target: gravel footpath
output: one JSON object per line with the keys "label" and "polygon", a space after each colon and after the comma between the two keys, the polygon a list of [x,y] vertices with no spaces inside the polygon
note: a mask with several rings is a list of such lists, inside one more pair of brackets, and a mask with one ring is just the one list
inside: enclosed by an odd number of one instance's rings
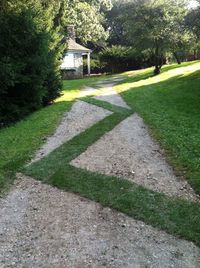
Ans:
{"label": "gravel footpath", "polygon": [[97,95],[99,96],[95,96],[92,98],[99,100],[106,101],[112,104],[129,109],[131,109],[130,108],[122,98],[113,88],[113,86],[117,83],[111,82],[113,83],[105,83],[107,84],[101,83],[97,84],[100,88],[104,89],[102,93],[101,92]]}
{"label": "gravel footpath", "polygon": [[81,98],[82,97],[89,96],[93,94],[96,94],[94,93],[98,91],[98,90],[94,88],[89,86],[87,86],[83,87],[80,91],[80,93],[79,97]]}
{"label": "gravel footpath", "polygon": [[112,114],[112,112],[88,103],[79,100],[75,102],[70,111],[65,114],[60,125],[58,127],[54,135],[48,138],[46,142],[36,154],[31,163],[39,160],[57,148],[61,145],[74,137],[93,125],[97,122]]}
{"label": "gravel footpath", "polygon": [[115,175],[121,177],[129,178],[128,179],[155,191],[162,192],[170,196],[182,197],[189,200],[198,201],[199,197],[194,192],[190,186],[186,181],[175,176],[171,167],[166,162],[162,152],[157,143],[152,139],[148,133],[148,130],[143,121],[136,113],[119,124],[111,131],[99,139],[96,143],[92,145],[82,154],[71,162],[71,165],[93,171],[97,171],[109,175]]}
{"label": "gravel footpath", "polygon": [[[200,249],[192,243],[172,236],[116,211],[103,207],[99,204],[74,194],[65,192],[22,175],[18,173],[18,180],[5,198],[0,199],[0,268],[50,268],[172,268],[200,268]],[[155,142],[151,140],[141,118],[135,115],[126,119],[112,131],[105,135],[72,163],[79,166],[109,174],[126,177],[155,190],[164,192],[170,195],[176,195],[191,199],[197,199],[193,192],[185,182],[179,180],[175,177],[171,168],[167,165],[159,148]],[[38,160],[49,153],[62,144],[100,120],[112,113],[99,107],[81,101],[77,101],[70,112],[66,113],[55,134],[50,138],[36,155],[33,161]],[[110,93],[108,102],[115,98],[114,104],[121,105],[119,98]],[[84,94],[90,94],[93,88],[85,88]],[[105,82],[103,86],[107,85],[108,92],[110,85]]]}
{"label": "gravel footpath", "polygon": [[131,109],[130,108],[122,98],[113,88],[117,81],[121,81],[123,79],[117,80],[112,79],[114,80],[110,81],[105,81],[97,83],[96,86],[98,86],[98,89],[96,89],[92,87],[86,86],[82,89],[80,93],[80,97],[82,97],[94,94],[97,96],[91,97],[98,100],[100,100],[105,101],[115,105],[129,109]]}
{"label": "gravel footpath", "polygon": [[105,208],[98,204],[70,193],[64,192],[26,177],[19,175],[19,181],[16,181],[15,187],[5,199],[0,200],[0,267],[4,268],[9,267],[29,267],[33,268],[43,267],[47,268],[51,267],[60,268],[82,268],[91,267],[122,268],[126,267],[135,268],[167,268],[171,267],[180,268],[196,268],[200,267],[200,249],[196,247],[193,243],[178,239],[143,223],[130,218],[118,212]]}

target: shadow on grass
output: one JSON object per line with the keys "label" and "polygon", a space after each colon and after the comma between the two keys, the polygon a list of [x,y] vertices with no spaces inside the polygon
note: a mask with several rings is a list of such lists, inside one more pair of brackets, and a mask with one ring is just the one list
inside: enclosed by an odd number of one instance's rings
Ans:
{"label": "shadow on grass", "polygon": [[[41,180],[46,183],[50,184],[64,190],[74,192],[98,202],[105,206],[109,206],[137,219],[141,220],[158,228],[186,239],[193,241],[200,246],[200,208],[199,204],[178,199],[168,197],[163,194],[157,193],[122,179],[102,175],[75,168],[69,165],[69,162],[83,152],[93,143],[127,117],[129,114],[110,106],[114,113],[85,131],[54,151],[48,156],[37,162],[23,169],[26,174]],[[196,106],[197,96],[193,89],[198,88],[196,79],[180,76],[150,85],[141,86],[133,89],[129,88],[121,94],[129,105],[137,111],[142,114],[146,122],[153,128],[160,138],[164,146],[179,156],[175,159],[182,164],[182,141],[189,135],[190,138],[195,129],[194,125],[196,118],[191,120],[191,114],[189,114],[189,120],[185,120],[185,114],[181,105],[187,110],[190,102],[195,100],[195,107],[192,113],[199,112]],[[2,169],[13,172],[17,170],[30,159],[34,151],[43,143],[45,138],[52,133],[65,111],[71,107],[73,100],[70,101],[71,96],[64,96],[68,101],[61,101],[55,104],[35,113],[25,120],[16,125],[13,129],[7,130],[4,134],[0,133],[0,145],[1,151],[0,166]],[[130,78],[131,83],[150,78],[152,70],[148,69],[139,77]],[[80,81],[74,81],[70,88],[76,90],[86,84],[84,80]],[[68,91],[68,84],[73,82],[67,81],[64,85],[64,90]],[[190,101],[183,104],[183,98],[189,96]],[[190,121],[192,128],[188,133],[187,127]],[[195,145],[194,141],[200,139],[193,137],[191,144]],[[108,103],[104,103],[103,106],[108,107]],[[127,84],[123,82],[120,84],[126,86]],[[177,131],[177,124],[181,125]],[[1,141],[5,144],[1,147]],[[189,157],[185,155],[188,160],[189,164]],[[186,127],[186,133],[183,131]],[[182,96],[182,100],[178,100]],[[198,130],[197,133],[200,137]]]}
{"label": "shadow on grass", "polygon": [[69,110],[79,94],[79,90],[84,86],[96,81],[103,79],[103,77],[96,78],[91,78],[76,80],[71,80],[63,81],[63,93],[53,104],[39,110],[26,117],[22,120],[16,123],[11,126],[4,128],[0,130],[0,193],[1,193],[8,189],[10,184],[14,181],[16,172],[31,159],[34,153],[44,142],[47,137],[53,134],[63,115],[63,114]]}
{"label": "shadow on grass", "polygon": [[[198,69],[198,67],[200,62],[199,61],[196,61],[192,62],[187,62],[180,64],[182,65],[175,64],[171,65],[167,65],[163,66],[161,70],[161,74],[156,76],[154,75],[153,74],[153,67],[142,70],[127,72],[126,75],[128,78],[125,79],[125,80],[118,83],[119,87],[121,85],[131,84],[132,83],[140,82],[140,84],[144,83],[148,84],[155,84],[160,82],[161,81],[166,80],[171,78],[171,76],[170,72],[172,72],[176,70],[178,70],[180,75],[182,75],[181,72],[184,73],[185,69],[190,68],[190,66],[193,66],[195,68],[196,65]],[[174,77],[175,77],[179,74],[174,73]],[[164,80],[163,78],[166,76],[166,77]]]}
{"label": "shadow on grass", "polygon": [[141,220],[151,225],[167,232],[189,240],[193,241],[200,246],[200,208],[199,204],[165,196],[164,194],[158,193],[144,188],[126,180],[100,174],[76,168],[68,164],[72,160],[87,149],[86,148],[123,119],[123,117],[119,118],[119,115],[113,114],[71,140],[57,149],[48,156],[26,168],[22,171],[26,174],[58,188],[76,193],[107,206],[118,210],[136,219]]}
{"label": "shadow on grass", "polygon": [[62,169],[56,171],[50,178],[48,182],[52,185],[65,190],[80,194],[80,195],[100,203],[104,206],[108,206],[124,213],[138,220],[141,220],[153,226],[166,231],[171,234],[174,234],[180,237],[193,241],[198,245],[200,245],[200,208],[199,204],[192,203],[182,200],[167,197],[163,194],[157,193],[144,188],[128,181],[114,177],[106,176],[65,165]]}
{"label": "shadow on grass", "polygon": [[[64,190],[76,193],[107,206],[118,210],[136,219],[141,220],[151,225],[167,232],[192,241],[200,246],[200,207],[198,203],[190,202],[184,200],[168,197],[163,194],[146,189],[126,180],[91,172],[73,167],[69,165],[70,161],[74,159],[88,148],[92,144],[96,141],[105,133],[113,128],[132,113],[123,112],[115,107],[107,106],[107,103],[102,103],[102,106],[112,109],[114,113],[64,144],[49,155],[41,160],[23,169],[24,173],[35,178]],[[129,92],[124,92],[124,94]]]}

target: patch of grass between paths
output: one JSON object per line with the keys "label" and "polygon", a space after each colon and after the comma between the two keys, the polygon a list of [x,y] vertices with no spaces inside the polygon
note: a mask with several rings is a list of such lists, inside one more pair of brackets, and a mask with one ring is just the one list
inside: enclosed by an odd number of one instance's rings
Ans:
{"label": "patch of grass between paths", "polygon": [[93,104],[97,106],[99,106],[105,109],[112,111],[114,113],[126,115],[128,116],[129,115],[132,113],[129,109],[123,107],[117,106],[113,104],[109,103],[105,101],[99,100],[92,98],[88,97],[84,97],[80,99],[91,104]]}
{"label": "patch of grass between paths", "polygon": [[16,172],[26,163],[31,159],[34,154],[43,143],[48,136],[52,135],[60,121],[62,117],[65,112],[69,111],[73,103],[80,94],[80,89],[86,85],[105,79],[105,76],[101,77],[97,77],[87,78],[76,80],[67,80],[63,81],[63,87],[62,96],[57,99],[54,104],[50,105],[35,112],[25,118],[19,122],[11,126],[1,129],[0,130],[0,194],[5,193],[13,182],[14,181]]}
{"label": "patch of grass between paths", "polygon": [[200,246],[200,208],[199,204],[179,199],[167,197],[163,194],[152,191],[126,180],[100,174],[73,167],[68,163],[83,152],[96,141],[105,133],[113,128],[128,116],[131,115],[132,111],[111,106],[105,102],[101,102],[87,98],[88,102],[97,104],[116,112],[104,119],[63,145],[41,160],[21,170],[26,174],[49,184],[65,190],[80,194],[80,195],[115,209],[135,218],[169,233],[194,242]]}

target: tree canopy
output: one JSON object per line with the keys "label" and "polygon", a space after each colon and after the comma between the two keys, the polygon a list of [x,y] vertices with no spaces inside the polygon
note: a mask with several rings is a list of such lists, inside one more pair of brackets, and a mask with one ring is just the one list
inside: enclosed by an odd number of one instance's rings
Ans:
{"label": "tree canopy", "polygon": [[91,42],[96,43],[105,41],[108,35],[103,26],[104,17],[103,13],[111,8],[111,4],[110,0],[31,0],[21,0],[17,1],[11,0],[2,0],[0,4],[0,36],[1,40],[0,45],[0,121],[1,125],[17,120],[34,110],[53,101],[58,96],[62,86],[60,70],[60,66],[64,51],[66,48],[67,26],[72,23],[76,27],[78,39],[84,43]]}
{"label": "tree canopy", "polygon": [[155,65],[154,74],[159,74],[162,66],[172,56],[180,63],[180,56],[193,51],[196,55],[200,47],[200,1],[198,6],[190,9],[189,0],[80,0],[1,0],[0,7],[0,123],[4,124],[15,120],[44,105],[51,103],[59,94],[62,85],[61,81],[60,66],[66,48],[67,29],[68,25],[75,25],[76,35],[80,43],[87,45],[100,54],[94,54],[95,66],[106,66],[106,71],[110,69],[114,72]]}
{"label": "tree canopy", "polygon": [[184,20],[188,12],[188,1],[176,0],[171,0],[165,1],[161,0],[127,1],[124,0],[123,2],[115,1],[114,7],[108,15],[108,24],[110,28],[110,38],[108,42],[118,44],[132,46],[141,51],[147,50],[149,51],[149,55],[154,57],[155,70],[155,74],[159,73],[165,58],[166,52],[171,51],[176,57],[178,52],[189,44],[193,34],[185,27]]}

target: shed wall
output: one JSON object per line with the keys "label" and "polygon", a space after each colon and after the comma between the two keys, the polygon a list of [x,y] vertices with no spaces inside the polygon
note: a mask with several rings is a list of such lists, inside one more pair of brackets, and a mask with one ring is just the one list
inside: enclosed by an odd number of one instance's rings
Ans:
{"label": "shed wall", "polygon": [[70,53],[71,56],[73,54],[74,60],[74,67],[72,67],[72,62],[71,58],[69,63],[69,59],[66,55],[66,57],[64,57],[62,67],[61,65],[62,71],[63,80],[64,79],[75,79],[82,78],[83,76],[83,62],[82,53],[74,53]]}

